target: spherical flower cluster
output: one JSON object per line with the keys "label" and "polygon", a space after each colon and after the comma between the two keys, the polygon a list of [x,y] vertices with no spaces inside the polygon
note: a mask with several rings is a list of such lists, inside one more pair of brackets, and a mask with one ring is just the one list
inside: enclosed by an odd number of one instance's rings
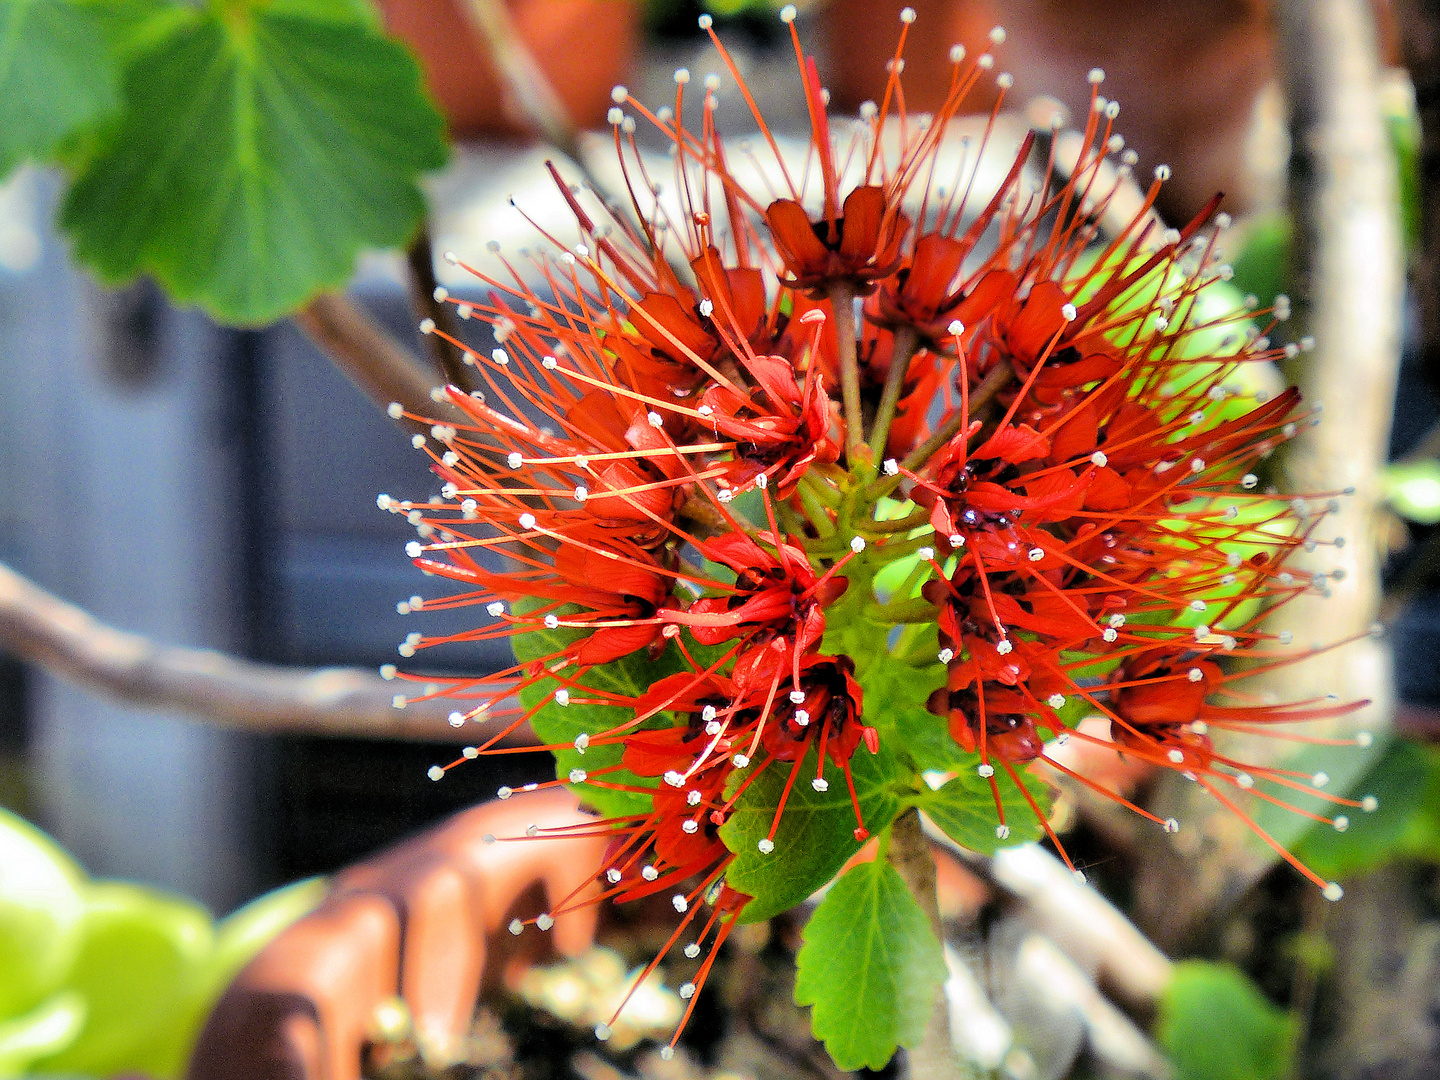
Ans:
{"label": "spherical flower cluster", "polygon": [[[591,826],[612,837],[603,895],[621,901],[670,890],[692,959],[722,940],[753,898],[729,882],[737,858],[783,860],[784,815],[797,790],[847,797],[853,847],[889,820],[867,820],[855,768],[883,760],[889,791],[919,799],[934,760],[911,745],[916,722],[953,741],[950,772],[979,774],[993,793],[996,836],[1011,836],[1000,781],[1009,779],[1048,833],[1035,762],[1096,786],[1047,750],[1072,737],[1186,776],[1244,815],[1241,797],[1284,803],[1283,789],[1317,789],[1310,779],[1233,760],[1213,739],[1221,731],[1288,733],[1286,725],[1349,711],[1328,703],[1255,704],[1234,682],[1291,659],[1262,614],[1326,580],[1286,569],[1292,554],[1315,543],[1332,493],[1282,501],[1257,480],[1264,458],[1310,419],[1293,390],[1265,396],[1274,328],[1288,313],[1214,301],[1228,273],[1215,252],[1225,221],[1213,205],[1180,230],[1162,228],[1150,208],[1167,173],[1160,169],[1127,223],[1103,233],[1100,221],[1134,181],[1097,71],[1079,153],[1062,162],[1054,138],[1030,136],[994,190],[974,193],[992,122],[955,162],[952,122],[994,58],[954,51],[950,97],[934,116],[907,115],[901,85],[903,32],[884,99],[844,125],[829,117],[815,62],[794,41],[812,132],[798,176],[756,111],[773,164],[764,186],[743,181],[713,123],[717,81],[707,81],[698,120],[686,126],[684,72],[672,107],[652,112],[617,87],[611,116],[629,204],[598,209],[551,170],[574,215],[577,234],[534,261],[545,289],[476,272],[478,295],[448,300],[494,329],[488,356],[461,348],[480,389],[443,391],[465,419],[418,438],[445,487],[438,502],[380,502],[420,528],[409,552],[418,567],[466,589],[422,607],[475,606],[491,621],[456,637],[410,636],[402,654],[454,641],[513,640],[518,663],[483,678],[408,677],[462,701],[455,724],[486,723],[486,737],[453,764],[493,751],[503,735],[530,721],[558,754],[559,778],[610,815]],[[675,172],[668,196],[649,177],[634,137],[637,116],[671,142]],[[743,850],[727,824],[765,782],[769,826]],[[903,730],[886,713],[899,695],[916,707]],[[1075,728],[1085,715],[1108,720],[1109,737]],[[748,103],[754,101],[717,37],[719,55]]]}

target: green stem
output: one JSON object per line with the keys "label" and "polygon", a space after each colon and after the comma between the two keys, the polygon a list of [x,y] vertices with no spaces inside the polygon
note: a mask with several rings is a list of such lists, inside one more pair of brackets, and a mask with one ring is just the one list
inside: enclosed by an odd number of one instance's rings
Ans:
{"label": "green stem", "polygon": [[889,370],[871,432],[869,443],[878,457],[884,458],[889,433],[904,386],[910,363],[919,347],[919,334],[913,326],[907,324],[896,328],[893,335],[893,347]]}
{"label": "green stem", "polygon": [[810,486],[802,480],[796,488],[807,518],[821,539],[835,535],[835,528],[827,510]]}
{"label": "green stem", "polygon": [[863,416],[859,380],[857,342],[854,309],[855,290],[853,283],[846,279],[840,279],[830,283],[829,294],[837,337],[842,398],[847,431],[846,438],[847,459],[852,471],[858,462],[860,449],[863,445]]}
{"label": "green stem", "polygon": [[[969,409],[965,414],[958,410],[923,443],[909,454],[902,463],[902,468],[911,471],[918,469],[957,434],[968,421],[988,407],[998,395],[1014,379],[1014,373],[1008,362],[1001,361],[968,396]],[[901,473],[874,483],[866,492],[867,498],[877,499],[891,492],[902,481]]]}
{"label": "green stem", "polygon": [[922,508],[902,518],[878,520],[865,523],[864,528],[868,534],[893,534],[904,533],[918,527],[924,526],[930,519],[931,511]]}
{"label": "green stem", "polygon": [[879,621],[892,624],[902,624],[932,622],[936,619],[936,608],[934,604],[922,599],[910,599],[882,605],[875,605],[867,610],[867,614]]}
{"label": "green stem", "polygon": [[[925,913],[938,944],[943,947],[944,937],[938,907],[937,881],[934,859],[923,831],[917,810],[912,806],[895,819],[890,830],[889,861]],[[948,1004],[942,984],[936,991],[931,1013],[921,1043],[909,1053],[910,1075],[914,1080],[960,1080],[961,1075],[950,1032]]]}

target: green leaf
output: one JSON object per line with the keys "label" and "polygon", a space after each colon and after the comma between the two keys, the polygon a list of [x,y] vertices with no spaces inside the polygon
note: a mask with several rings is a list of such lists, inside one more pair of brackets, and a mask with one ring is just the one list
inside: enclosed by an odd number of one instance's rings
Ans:
{"label": "green leaf", "polygon": [[108,45],[103,25],[91,5],[70,0],[0,0],[0,179],[27,158],[45,158],[67,138],[118,109],[120,102],[120,73]]}
{"label": "green leaf", "polygon": [[1295,1032],[1293,1023],[1287,1014],[1267,1000],[1244,975],[1231,966],[1200,961],[1187,961],[1176,965],[1174,976],[1162,996],[1156,1035],[1176,1068],[1176,1080],[1276,1080],[1290,1074]]}
{"label": "green leaf", "polygon": [[183,1016],[193,988],[202,976],[213,946],[213,923],[208,913],[192,901],[127,883],[103,882],[87,889],[83,944],[66,986],[80,992],[87,1004],[86,1022],[78,1039],[65,1049],[34,1064],[37,1072],[106,1077],[130,1070],[132,1057]]}
{"label": "green leaf", "polygon": [[[624,748],[619,743],[592,745],[582,753],[572,745],[581,733],[593,736],[625,723],[634,718],[634,711],[626,707],[575,703],[564,707],[550,699],[531,719],[532,727],[545,743],[572,746],[555,751],[557,777],[566,778],[576,767],[590,773],[619,764]],[[689,668],[673,642],[654,662],[642,651],[605,665],[591,668],[580,680],[566,684],[577,699],[585,696],[576,685],[630,698],[641,695],[658,680]],[[617,817],[650,812],[650,797],[634,792],[611,790],[588,782],[572,787],[583,800],[604,815]],[[517,661],[525,664],[556,653],[584,634],[576,628],[560,627],[554,630],[538,629],[511,639]],[[561,682],[547,678],[521,690],[518,698],[529,709],[550,697]],[[604,783],[654,788],[659,781],[624,770],[605,774]],[[670,726],[673,721],[663,712],[640,726],[643,730]],[[561,618],[579,609],[560,609]],[[516,604],[516,611],[523,611],[526,605]]]}
{"label": "green leaf", "polygon": [[1415,462],[1391,464],[1382,475],[1386,498],[1397,512],[1408,519],[1424,525],[1440,524],[1440,462],[1432,458]]}
{"label": "green leaf", "polygon": [[[1322,824],[1309,829],[1293,847],[1294,854],[1319,875],[1333,880],[1356,876],[1401,855],[1440,860],[1440,752],[1400,740],[1391,741],[1374,765],[1347,792],[1354,797],[1373,795],[1379,804],[1373,814],[1341,807],[1349,822],[1343,833]],[[1324,811],[1333,815],[1335,807],[1322,807]]]}
{"label": "green leaf", "polygon": [[0,1020],[0,1077],[28,1076],[32,1062],[64,1049],[77,1038],[84,1024],[87,1007],[82,996],[72,991],[66,991],[48,999],[26,1015]]}
{"label": "green leaf", "polygon": [[946,772],[955,771],[967,766],[973,768],[978,759],[977,755],[966,754],[950,735],[946,721],[922,707],[914,705],[902,705],[868,717],[880,729],[882,741],[890,741],[897,750],[907,755],[918,769]]}
{"label": "green leaf", "polygon": [[280,932],[318,906],[328,890],[328,881],[312,877],[261,895],[227,917],[215,927],[214,946],[190,982],[186,998],[144,1044],[125,1056],[123,1072],[164,1079],[181,1077],[203,1025],[221,994],[244,966]]}
{"label": "green leaf", "polygon": [[[721,840],[736,856],[725,876],[730,886],[755,898],[744,910],[742,922],[761,921],[797,905],[826,885],[862,844],[853,837],[856,822],[843,772],[827,761],[828,791],[816,792],[808,781],[817,775],[816,751],[812,746],[802,762],[773,840],[774,850],[767,854],[759,850],[758,842],[767,836],[793,763],[773,760],[737,800],[731,817],[720,829]],[[891,823],[900,805],[887,786],[893,775],[893,757],[882,740],[879,754],[873,756],[861,745],[851,760],[851,770],[865,826],[873,834]],[[759,761],[737,775],[746,778],[765,763]]]}
{"label": "green leaf", "polygon": [[882,1069],[899,1046],[912,1047],[922,1038],[938,990],[947,974],[942,950],[924,914],[898,874],[887,862],[876,861],[855,865],[829,891],[803,930],[795,992],[796,1003],[812,1006],[812,1029],[841,1070]]}
{"label": "green leaf", "polygon": [[421,93],[418,68],[404,48],[353,17],[338,17],[342,7],[313,0],[275,0],[249,7],[238,4],[195,10],[140,52],[125,74],[125,118],[81,168],[61,215],[80,259],[111,283],[150,273],[180,302],[197,304],[224,323],[258,324],[277,319],[322,290],[344,285],[362,248],[401,245],[409,239],[425,210],[417,175],[444,164],[447,154],[441,118]]}
{"label": "green leaf", "polygon": [[[971,763],[940,788],[920,796],[916,804],[934,823],[961,846],[987,855],[1000,848],[1039,840],[1044,834],[1040,821],[1015,782],[1003,768],[998,768],[994,777],[999,789],[1009,835],[1002,840],[997,834],[999,819],[989,782],[974,771],[978,756],[967,755]],[[1048,811],[1051,796],[1043,783],[1020,773],[1028,789],[1042,811]]]}
{"label": "green leaf", "polygon": [[32,1009],[61,988],[80,947],[82,935],[84,872],[53,840],[19,817],[0,808],[0,1017],[14,1016]]}

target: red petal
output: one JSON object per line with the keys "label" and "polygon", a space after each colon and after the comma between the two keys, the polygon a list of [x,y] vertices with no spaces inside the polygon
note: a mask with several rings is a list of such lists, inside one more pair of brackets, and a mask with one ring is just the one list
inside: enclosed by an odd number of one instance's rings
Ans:
{"label": "red petal", "polygon": [[877,186],[863,186],[855,189],[846,197],[843,208],[843,227],[840,246],[840,255],[850,263],[863,263],[875,256],[880,245],[880,234],[886,207],[884,190]]}
{"label": "red petal", "polygon": [[788,268],[797,276],[823,274],[828,265],[829,251],[816,235],[809,217],[799,203],[786,199],[780,199],[770,204],[765,213],[774,242]]}

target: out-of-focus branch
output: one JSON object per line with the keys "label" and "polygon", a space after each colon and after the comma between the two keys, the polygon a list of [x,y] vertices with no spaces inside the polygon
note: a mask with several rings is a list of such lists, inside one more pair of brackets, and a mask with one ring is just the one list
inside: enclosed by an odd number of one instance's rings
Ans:
{"label": "out-of-focus branch", "polygon": [[[346,296],[336,293],[322,293],[294,315],[295,323],[374,404],[383,409],[393,402],[399,402],[408,413],[447,419],[451,410],[430,397],[437,380],[412,353],[389,336]],[[418,432],[428,432],[428,425],[406,421],[407,426]]]}
{"label": "out-of-focus branch", "polygon": [[[1414,295],[1420,314],[1421,366],[1433,378],[1440,378],[1440,3],[1435,0],[1397,0],[1394,5],[1403,57],[1413,82],[1421,132],[1420,157],[1420,201],[1422,209],[1420,247],[1413,260]],[[1440,439],[1433,430],[1430,436],[1430,457],[1440,451]]]}
{"label": "out-of-focus branch", "polygon": [[[437,298],[438,283],[434,267],[433,238],[427,221],[421,228],[406,253],[408,270],[407,283],[412,307],[418,320],[430,319],[438,330],[458,340],[458,324],[454,306]],[[468,371],[454,347],[436,333],[425,337],[433,364],[448,382],[468,392],[473,388]]]}
{"label": "out-of-focus branch", "polygon": [[[386,681],[376,674],[353,668],[296,669],[256,663],[211,650],[166,646],[106,625],[0,564],[0,650],[107,697],[142,707],[177,713],[211,724],[253,732],[466,742],[476,742],[476,732],[453,728],[447,721],[453,702],[414,702],[401,711],[392,705],[395,693],[415,684]],[[503,746],[534,745],[528,728],[514,733]]]}
{"label": "out-of-focus branch", "polygon": [[1001,850],[989,858],[957,846],[943,831],[926,822],[926,834],[935,842],[956,854],[972,872],[1001,894],[1024,905],[1026,921],[1044,935],[1130,1009],[1143,1013],[1153,1009],[1172,974],[1172,963],[1132,922],[1093,888],[1079,883],[1060,861],[1036,843]]}
{"label": "out-of-focus branch", "polygon": [[465,12],[511,98],[512,103],[539,135],[577,162],[581,160],[577,128],[551,83],[519,34],[502,0],[466,0]]}

